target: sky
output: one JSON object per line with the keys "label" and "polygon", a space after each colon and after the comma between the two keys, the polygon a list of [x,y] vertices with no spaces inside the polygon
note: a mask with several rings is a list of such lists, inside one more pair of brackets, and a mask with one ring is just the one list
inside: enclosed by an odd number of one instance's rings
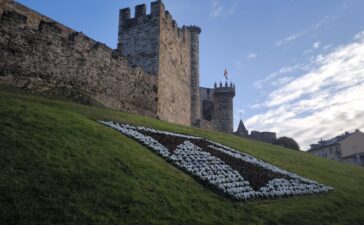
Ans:
{"label": "sky", "polygon": [[[224,73],[225,67],[229,74],[229,80],[235,83],[237,92],[234,101],[234,127],[236,128],[240,119],[243,120],[248,130],[269,131],[276,132],[278,137],[285,136],[294,138],[303,150],[307,150],[310,144],[333,137],[347,131],[358,129],[364,130],[364,23],[364,0],[277,0],[273,1],[261,0],[164,0],[165,5],[179,25],[199,25],[202,29],[200,40],[200,86],[213,87],[214,82],[224,81]],[[138,4],[146,3],[149,12],[151,0],[17,0],[21,3],[77,31],[81,31],[90,37],[113,48],[117,46],[118,13],[120,8],[133,7]]]}

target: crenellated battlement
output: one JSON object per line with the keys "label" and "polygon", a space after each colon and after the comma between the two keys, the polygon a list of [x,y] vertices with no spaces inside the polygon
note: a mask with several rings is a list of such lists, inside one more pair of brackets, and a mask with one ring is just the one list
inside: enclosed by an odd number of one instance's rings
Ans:
{"label": "crenellated battlement", "polygon": [[38,29],[40,32],[52,35],[55,34],[62,34],[62,30],[58,24],[54,22],[41,21],[39,25]]}
{"label": "crenellated battlement", "polygon": [[189,25],[191,26],[187,26],[187,28],[191,33],[195,33],[200,34],[201,32],[201,28],[197,26],[193,25]]}
{"label": "crenellated battlement", "polygon": [[[21,4],[11,0],[8,0],[3,3],[1,3],[0,15],[1,19],[3,17],[5,12],[9,13],[10,11],[12,15],[5,15],[4,19],[6,20],[6,16],[11,18],[12,22],[25,27],[36,30],[40,27],[42,21],[44,22],[57,24],[58,30],[60,30],[60,34],[65,37],[66,37],[71,33],[74,31],[72,29],[53,20],[46,16],[42,15],[37,12],[30,9]],[[26,22],[24,22],[25,20],[21,21],[14,17],[21,15],[23,18],[27,17]]]}
{"label": "crenellated battlement", "polygon": [[[59,36],[63,39],[64,43],[74,46],[74,49],[81,52],[94,52],[95,55],[98,55],[111,60],[118,61],[116,63],[122,66],[128,66],[128,61],[119,51],[111,49],[103,43],[98,42],[89,37],[81,32],[75,31],[61,24],[31,10],[25,11],[28,9],[20,4],[12,1],[8,1],[11,7],[4,5],[10,8],[2,8],[0,16],[0,23],[3,28],[10,29],[27,29],[39,32],[50,37],[54,36]],[[136,70],[138,74],[145,75],[149,75],[141,67],[130,67],[131,70]],[[37,21],[38,25],[30,24],[28,22],[30,16],[33,22]],[[143,7],[139,6],[139,14],[142,15],[144,11]],[[19,10],[19,12],[13,10]],[[22,14],[23,12],[27,15]]]}
{"label": "crenellated battlement", "polygon": [[68,40],[72,42],[72,45],[76,47],[76,49],[80,50],[83,49],[91,49],[96,43],[97,42],[81,32],[76,32],[76,31],[68,35]]}
{"label": "crenellated battlement", "polygon": [[227,81],[223,86],[223,84],[221,81],[218,86],[216,82],[214,85],[213,97],[214,107],[214,113],[213,120],[215,124],[215,128],[220,131],[228,133],[232,133],[233,131],[233,98],[235,95],[235,86],[234,84],[230,82],[230,85]]}
{"label": "crenellated battlement", "polygon": [[27,16],[21,14],[14,11],[8,11],[6,10],[2,13],[0,22],[3,24],[6,23],[13,25],[15,27],[22,28],[26,27],[27,21]]}
{"label": "crenellated battlement", "polygon": [[230,84],[227,82],[226,81],[224,85],[221,81],[219,84],[219,86],[215,81],[214,88],[214,93],[218,94],[221,93],[230,93],[234,95],[235,95],[235,83],[234,85],[231,81]]}
{"label": "crenellated battlement", "polygon": [[151,15],[158,15],[162,16],[165,12],[165,7],[162,1],[160,0],[158,0],[151,3]]}
{"label": "crenellated battlement", "polygon": [[162,16],[162,21],[165,29],[167,30],[171,30],[173,31],[172,33],[177,37],[180,42],[185,43],[191,39],[191,35],[194,33],[200,34],[201,30],[199,27],[195,26],[185,26],[179,27],[178,24],[173,18],[169,11],[165,11],[165,15],[164,19]]}
{"label": "crenellated battlement", "polygon": [[132,19],[131,18],[131,9],[129,8],[123,8],[125,9],[120,9],[119,16],[120,14],[120,21],[124,21]]}
{"label": "crenellated battlement", "polygon": [[135,10],[134,17],[131,16],[131,8],[126,8],[120,9],[120,21],[125,23],[126,22],[130,22],[130,20],[135,20],[141,17],[147,16],[152,17],[157,16],[166,17],[169,11],[165,11],[165,7],[163,3],[164,2],[157,0],[159,1],[152,2],[151,5],[150,14],[147,14],[147,8],[146,4],[142,4],[135,6]]}
{"label": "crenellated battlement", "polygon": [[73,30],[12,0],[0,0],[0,30],[3,35],[0,38],[0,47],[6,57],[2,58],[2,73],[0,77],[0,83],[36,91],[46,91],[64,87],[81,90],[89,94],[98,101],[107,106],[119,110],[154,116],[167,121],[185,125],[198,125],[205,126],[208,121],[208,127],[225,132],[231,132],[233,121],[233,98],[235,94],[235,85],[226,83],[215,84],[215,88],[199,89],[199,36],[202,28],[192,25],[179,27],[170,12],[166,10],[162,0],[151,2],[149,14],[146,4],[136,5],[134,14],[130,8],[120,9],[119,22],[119,41],[117,49],[112,49],[105,45],[90,38],[85,34]]}
{"label": "crenellated battlement", "polygon": [[[158,111],[160,118],[169,121],[173,121],[181,124],[190,125],[192,120],[199,116],[199,106],[198,102],[199,96],[199,34],[202,30],[195,26],[185,26],[179,27],[170,12],[166,10],[162,1],[156,1],[151,3],[151,10],[149,15],[147,12],[146,5],[139,5],[135,7],[135,12],[134,17],[132,17],[130,8],[120,10],[119,35],[118,49],[120,53],[128,58],[132,66],[139,66],[143,68],[147,71],[158,76],[159,85],[158,96],[159,100],[158,105]],[[195,113],[191,113],[193,107]]]}
{"label": "crenellated battlement", "polygon": [[137,5],[135,8],[135,18],[138,18],[146,15],[146,5],[144,4],[140,4],[142,5]]}
{"label": "crenellated battlement", "polygon": [[[10,1],[0,1],[0,50],[3,54],[1,66],[2,76],[0,76],[0,85],[4,85],[22,88],[36,92],[57,92],[58,88],[65,88],[69,90],[78,90],[88,95],[94,100],[108,107],[119,110],[157,117],[157,96],[158,86],[157,77],[146,73],[144,69],[137,67],[130,67],[127,58],[121,54],[118,50],[114,50],[105,45],[90,38],[84,34],[71,29],[16,2]],[[138,14],[143,15],[142,7]],[[67,96],[73,98],[78,96]]]}
{"label": "crenellated battlement", "polygon": [[169,24],[172,24],[174,20],[171,14],[167,9],[164,13],[164,18],[165,20],[164,21]]}
{"label": "crenellated battlement", "polygon": [[147,8],[146,4],[143,4],[135,6],[135,12],[133,17],[131,14],[131,10],[129,7],[127,8],[120,9],[119,20],[119,37],[121,32],[129,30],[137,29],[138,26],[142,26],[144,24],[154,24],[154,26],[160,26],[162,23],[164,27],[173,31],[174,35],[179,38],[179,41],[186,42],[192,33],[200,33],[201,29],[196,26],[185,26],[179,27],[177,22],[173,18],[173,17],[169,11],[164,9],[165,7],[162,1],[159,0],[151,3],[151,9],[149,15],[147,12]]}

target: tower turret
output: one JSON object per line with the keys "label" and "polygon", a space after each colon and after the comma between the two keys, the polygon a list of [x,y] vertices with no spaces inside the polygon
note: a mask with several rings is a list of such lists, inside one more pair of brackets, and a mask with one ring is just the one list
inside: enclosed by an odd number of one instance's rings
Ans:
{"label": "tower turret", "polygon": [[118,51],[124,56],[128,58],[128,62],[130,66],[135,66],[143,68],[148,74],[157,75],[159,71],[159,52],[161,29],[161,21],[165,16],[165,9],[164,4],[160,1],[151,2],[151,7],[150,14],[147,14],[146,9],[147,8],[145,4],[135,6],[135,12],[133,17],[131,14],[131,8],[125,8],[120,10],[119,19],[118,46]]}
{"label": "tower turret", "polygon": [[196,26],[188,26],[187,29],[189,30],[191,38],[191,44],[190,51],[191,63],[190,61],[191,66],[190,71],[191,69],[191,117],[192,125],[198,125],[201,118],[200,104],[199,81],[199,75],[200,77],[199,70],[199,36],[201,32],[200,28]]}
{"label": "tower turret", "polygon": [[237,135],[247,137],[249,136],[248,130],[246,128],[242,120],[240,120],[237,131],[236,132]]}
{"label": "tower turret", "polygon": [[220,81],[220,86],[214,88],[213,98],[214,106],[215,106],[214,111],[214,116],[213,121],[215,125],[215,128],[219,131],[229,133],[233,133],[233,99],[235,95],[235,87],[231,82],[229,86],[226,82],[224,87]]}
{"label": "tower turret", "polygon": [[120,10],[119,40],[118,47],[118,52],[123,56],[127,58],[129,66],[142,68],[145,72],[153,76],[157,76],[157,83],[156,91],[158,95],[157,100],[157,112],[160,119],[184,125],[190,125],[200,118],[199,87],[199,36],[201,29],[195,26],[187,26],[178,27],[177,23],[173,18],[170,12],[166,11],[162,0],[158,0],[151,3],[149,15],[144,4],[136,6],[134,16],[131,15],[131,10],[128,8]]}

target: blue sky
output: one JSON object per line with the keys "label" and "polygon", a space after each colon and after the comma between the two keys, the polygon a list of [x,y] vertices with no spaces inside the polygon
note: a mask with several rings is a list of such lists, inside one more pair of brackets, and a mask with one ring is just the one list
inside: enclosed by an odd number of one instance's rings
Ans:
{"label": "blue sky", "polygon": [[[304,150],[311,143],[340,134],[343,130],[364,129],[364,32],[364,0],[277,0],[273,1],[257,0],[164,0],[165,5],[180,26],[193,24],[202,27],[200,52],[201,86],[212,87],[214,82],[224,80],[223,73],[226,66],[229,73],[229,79],[236,84],[237,94],[234,100],[235,112],[235,128],[241,115],[249,130],[265,130],[277,132],[279,136],[289,136],[295,138]],[[149,0],[64,0],[60,1],[28,0],[17,0],[21,3],[66,25],[114,48],[117,41],[118,14],[119,8],[132,7],[141,3],[147,3],[149,11]]]}

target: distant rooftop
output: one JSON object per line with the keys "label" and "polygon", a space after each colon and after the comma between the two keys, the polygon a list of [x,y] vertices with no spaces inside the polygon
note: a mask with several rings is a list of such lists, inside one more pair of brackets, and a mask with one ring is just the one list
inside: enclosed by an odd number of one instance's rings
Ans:
{"label": "distant rooftop", "polygon": [[330,139],[326,140],[321,140],[317,143],[309,145],[312,147],[307,151],[311,151],[326,147],[338,144],[340,142],[353,134],[357,132],[361,132],[358,129],[353,132],[346,132],[340,135]]}

